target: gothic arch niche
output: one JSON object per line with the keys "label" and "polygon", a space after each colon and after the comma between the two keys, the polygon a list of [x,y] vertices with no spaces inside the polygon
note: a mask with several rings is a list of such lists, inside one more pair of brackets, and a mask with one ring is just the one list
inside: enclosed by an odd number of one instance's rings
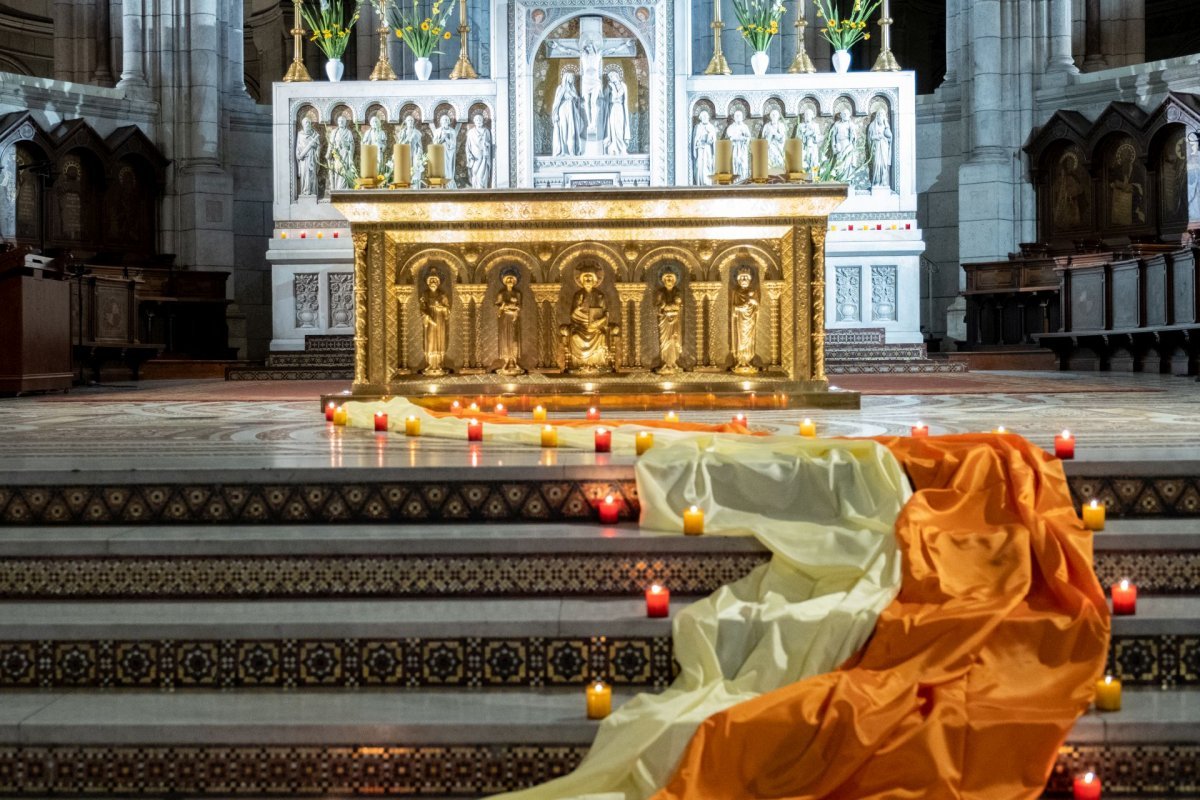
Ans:
{"label": "gothic arch niche", "polygon": [[[649,64],[644,46],[634,31],[613,17],[597,13],[569,18],[552,30],[538,46],[533,64],[534,155],[554,156],[553,129],[556,96],[564,75],[570,75],[580,99],[588,131],[599,137],[600,148],[594,153],[594,144],[584,154],[590,156],[604,155],[603,138],[608,117],[603,112],[603,105],[609,92],[610,75],[623,80],[626,90],[630,138],[628,144],[628,154],[648,153],[650,134],[648,113],[651,87]],[[584,41],[598,33],[602,38],[599,52],[602,57],[597,73],[581,72],[579,52],[581,45],[581,30],[585,34]],[[624,55],[620,45],[628,46],[632,42],[633,55]],[[591,20],[600,20],[598,32]],[[619,51],[614,55],[606,55],[613,50]],[[590,124],[595,119],[595,130]]]}
{"label": "gothic arch niche", "polygon": [[691,370],[697,363],[696,329],[697,307],[691,289],[691,282],[702,279],[702,268],[692,253],[682,247],[664,246],[655,248],[641,258],[634,270],[634,279],[645,286],[642,296],[640,317],[637,321],[641,336],[638,346],[641,362],[645,367],[657,369],[662,363],[659,335],[658,309],[656,303],[657,294],[662,285],[662,275],[669,271],[675,274],[683,305],[681,313],[681,351],[677,364],[684,370]]}
{"label": "gothic arch niche", "polygon": [[113,210],[108,218],[107,227],[103,232],[105,243],[119,249],[137,253],[150,254],[156,251],[157,225],[157,201],[158,193],[154,168],[148,161],[138,155],[128,155],[118,160],[114,166],[107,193],[107,207]]}
{"label": "gothic arch niche", "polygon": [[1187,128],[1182,124],[1172,124],[1165,127],[1152,143],[1151,148],[1158,189],[1160,223],[1164,233],[1180,233],[1186,230],[1189,219],[1188,185],[1189,178]]}
{"label": "gothic arch niche", "polygon": [[51,245],[78,248],[99,243],[99,211],[106,188],[102,163],[95,153],[86,148],[77,148],[68,151],[59,158],[56,169],[56,179],[50,193],[49,234],[48,240]]}
{"label": "gothic arch niche", "polygon": [[[303,104],[297,108],[294,124],[293,149],[293,173],[291,180],[294,198],[307,197],[317,198],[324,195],[326,170],[320,166],[320,162],[326,160],[325,150],[326,144],[318,111],[312,104]],[[307,133],[304,128],[305,120],[309,120],[310,128]]]}
{"label": "gothic arch niche", "polygon": [[536,281],[537,262],[525,253],[514,249],[506,249],[490,254],[481,273],[486,286],[480,308],[478,331],[482,364],[486,370],[493,371],[501,365],[499,342],[499,309],[496,302],[499,292],[504,288],[503,279],[506,274],[515,274],[517,278],[515,289],[521,297],[518,321],[518,340],[520,344],[519,366],[527,371],[535,369],[541,361],[539,350],[539,311],[532,287]]}
{"label": "gothic arch niche", "polygon": [[1039,172],[1039,190],[1043,196],[1043,213],[1044,227],[1042,238],[1047,240],[1067,239],[1093,228],[1093,185],[1082,150],[1076,143],[1065,141],[1046,149]]}
{"label": "gothic arch niche", "polygon": [[16,171],[12,187],[15,219],[15,238],[23,243],[39,246],[43,236],[45,223],[43,189],[37,165],[46,164],[48,157],[45,151],[32,142],[19,142],[14,145],[14,166]]}
{"label": "gothic arch niche", "polygon": [[1146,166],[1139,152],[1137,142],[1129,135],[1118,133],[1107,137],[1096,149],[1101,155],[1101,218],[1104,229],[1109,232],[1127,233],[1142,231],[1155,225],[1153,199],[1150,194],[1151,187]]}

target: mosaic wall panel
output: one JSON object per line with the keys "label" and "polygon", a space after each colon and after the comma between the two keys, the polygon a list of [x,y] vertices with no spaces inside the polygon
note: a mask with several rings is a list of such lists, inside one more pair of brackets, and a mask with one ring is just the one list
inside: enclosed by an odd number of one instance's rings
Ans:
{"label": "mosaic wall panel", "polygon": [[0,642],[0,689],[59,688],[146,689],[277,689],[383,687],[422,688],[582,686],[597,678],[618,686],[665,688],[676,672],[670,637],[597,637],[569,637],[346,639],[112,640]]}
{"label": "mosaic wall panel", "polygon": [[1074,499],[1081,504],[1094,498],[1103,501],[1110,517],[1163,517],[1200,516],[1200,477],[1181,478],[1089,477],[1069,477],[1068,480]]}
{"label": "mosaic wall panel", "polygon": [[[308,747],[231,745],[227,746],[175,747],[122,745],[107,747],[0,747],[0,795],[77,794],[244,796],[271,794],[481,796],[533,786],[572,771],[588,748],[556,745],[395,747],[391,746]],[[1062,747],[1047,786],[1049,796],[1070,796],[1072,776],[1091,769],[1103,777],[1106,795],[1139,794],[1166,797],[1194,796],[1199,790],[1200,745],[1146,744]]]}
{"label": "mosaic wall panel", "polygon": [[[378,687],[533,687],[583,685],[598,676],[616,685],[663,688],[675,677],[671,636],[655,637],[563,637],[356,639],[102,640],[0,641],[0,689],[63,688],[145,689],[158,687],[167,690],[260,688],[284,689]],[[1106,670],[1130,686],[1180,687],[1200,685],[1200,636],[1116,636],[1112,641]]]}
{"label": "mosaic wall panel", "polygon": [[[112,599],[187,598],[382,597],[626,595],[642,591],[648,583],[661,582],[679,594],[705,594],[738,579],[769,559],[767,552],[732,553],[711,552],[672,554],[549,554],[429,556],[100,557],[18,558],[0,560],[0,599]],[[1096,556],[1096,573],[1105,587],[1124,579],[1131,579],[1144,595],[1200,593],[1200,551],[1100,552]]]}
{"label": "mosaic wall panel", "polygon": [[0,559],[0,597],[29,599],[96,598],[218,598],[504,595],[626,595],[642,592],[649,583],[662,582],[678,594],[705,594],[738,579],[769,559],[768,553],[522,555],[307,557],[62,558]]}
{"label": "mosaic wall panel", "polygon": [[161,524],[210,523],[269,524],[379,522],[545,521],[598,519],[597,504],[609,493],[618,499],[621,519],[635,519],[640,509],[631,468],[629,480],[582,480],[463,483],[257,484],[17,486],[0,487],[0,524]]}

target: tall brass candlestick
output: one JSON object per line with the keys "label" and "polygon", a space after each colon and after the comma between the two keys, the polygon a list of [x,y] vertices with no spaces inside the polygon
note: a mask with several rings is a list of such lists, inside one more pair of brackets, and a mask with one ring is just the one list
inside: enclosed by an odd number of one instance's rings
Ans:
{"label": "tall brass candlestick", "polygon": [[901,68],[890,48],[890,27],[894,21],[890,15],[890,0],[883,0],[882,4],[881,17],[878,24],[881,29],[881,51],[871,71],[900,71]]}
{"label": "tall brass candlestick", "polygon": [[294,56],[293,61],[283,79],[286,82],[311,82],[312,79],[303,62],[303,37],[305,33],[301,8],[301,0],[294,0],[294,26],[291,32],[294,38]]}
{"label": "tall brass candlestick", "polygon": [[469,41],[468,34],[470,29],[467,23],[467,13],[466,0],[460,0],[460,25],[458,29],[460,37],[460,51],[458,59],[449,77],[453,80],[460,79],[474,79],[479,77],[470,60],[468,50]]}
{"label": "tall brass candlestick", "polygon": [[711,26],[714,33],[714,52],[709,64],[705,70],[705,75],[730,75],[732,72],[723,54],[721,38],[721,33],[724,26],[721,17],[720,0],[714,0],[714,20]]}
{"label": "tall brass candlestick", "polygon": [[379,16],[380,25],[377,31],[379,35],[379,58],[369,77],[371,81],[390,80],[397,80],[397,76],[391,66],[387,50],[388,35],[390,31],[387,19],[387,8],[390,0],[379,0],[376,10]]}
{"label": "tall brass candlestick", "polygon": [[794,24],[797,39],[796,54],[792,63],[786,71],[791,74],[806,73],[816,73],[816,68],[806,51],[806,45],[805,41],[807,21],[803,2],[798,2],[797,7],[798,18]]}

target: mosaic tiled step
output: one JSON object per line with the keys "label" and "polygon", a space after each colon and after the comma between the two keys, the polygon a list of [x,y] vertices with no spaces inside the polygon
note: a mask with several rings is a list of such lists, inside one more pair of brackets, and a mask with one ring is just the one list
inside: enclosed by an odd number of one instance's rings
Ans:
{"label": "mosaic tiled step", "polygon": [[[0,795],[47,793],[157,795],[172,793],[230,797],[265,794],[422,795],[480,796],[532,785],[569,771],[580,761],[596,728],[583,718],[583,697],[578,690],[530,692],[368,692],[297,695],[244,692],[209,693],[63,694],[48,692],[9,694],[0,708]],[[1069,790],[1070,777],[1087,768],[1102,774],[1108,793],[1182,797],[1197,792],[1200,745],[1196,692],[1127,691],[1123,711],[1080,721],[1059,757],[1048,790]]]}

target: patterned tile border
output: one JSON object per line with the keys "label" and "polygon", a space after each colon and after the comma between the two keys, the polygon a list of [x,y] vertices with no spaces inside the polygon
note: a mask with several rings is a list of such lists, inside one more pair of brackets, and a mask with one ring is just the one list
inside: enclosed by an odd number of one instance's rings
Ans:
{"label": "patterned tile border", "polygon": [[[105,640],[49,640],[0,642],[0,689],[65,688],[201,690],[254,688],[291,689],[378,687],[423,688],[580,686],[598,677],[620,686],[665,688],[675,676],[671,636],[655,637],[558,637],[351,639]],[[1130,686],[1180,687],[1200,685],[1200,636],[1163,635],[1113,638],[1107,670]]]}
{"label": "patterned tile border", "polygon": [[[409,796],[483,796],[533,786],[572,771],[582,759],[587,747],[547,745],[512,746],[352,747],[218,746],[196,747],[147,746],[95,747],[0,747],[0,796],[65,794],[86,795],[188,795],[232,797],[271,794]],[[1193,796],[1200,792],[1200,745],[1148,744],[1147,745],[1062,747],[1046,788],[1049,796],[1070,796],[1073,775],[1092,769],[1103,778],[1106,795]]]}
{"label": "patterned tile border", "polygon": [[599,519],[594,506],[610,493],[620,502],[620,518],[631,519],[638,513],[636,482],[631,480],[546,480],[476,482],[323,484],[235,484],[82,486],[0,486],[0,524],[21,525],[52,524],[159,524],[210,523],[267,524],[380,522],[545,521]]}
{"label": "patterned tile border", "polygon": [[[679,594],[705,594],[738,579],[769,559],[766,552],[662,554],[630,553],[409,556],[105,557],[0,558],[0,599],[174,599],[342,597],[557,596],[628,595],[642,591],[651,582],[663,583]],[[1200,551],[1099,551],[1095,569],[1103,587],[1125,578],[1135,581],[1143,595],[1200,594]]]}
{"label": "patterned tile border", "polygon": [[599,677],[615,685],[664,688],[673,680],[676,670],[670,637],[598,637],[429,638],[379,639],[92,640],[14,641],[0,643],[0,689],[63,688],[203,690],[256,688],[267,689],[382,687],[423,688],[581,686]]}
{"label": "patterned tile border", "polygon": [[1200,516],[1200,477],[1179,478],[1129,477],[1091,477],[1069,476],[1068,481],[1075,500],[1079,505],[1097,498],[1106,506],[1108,515],[1112,517],[1189,517]]}

